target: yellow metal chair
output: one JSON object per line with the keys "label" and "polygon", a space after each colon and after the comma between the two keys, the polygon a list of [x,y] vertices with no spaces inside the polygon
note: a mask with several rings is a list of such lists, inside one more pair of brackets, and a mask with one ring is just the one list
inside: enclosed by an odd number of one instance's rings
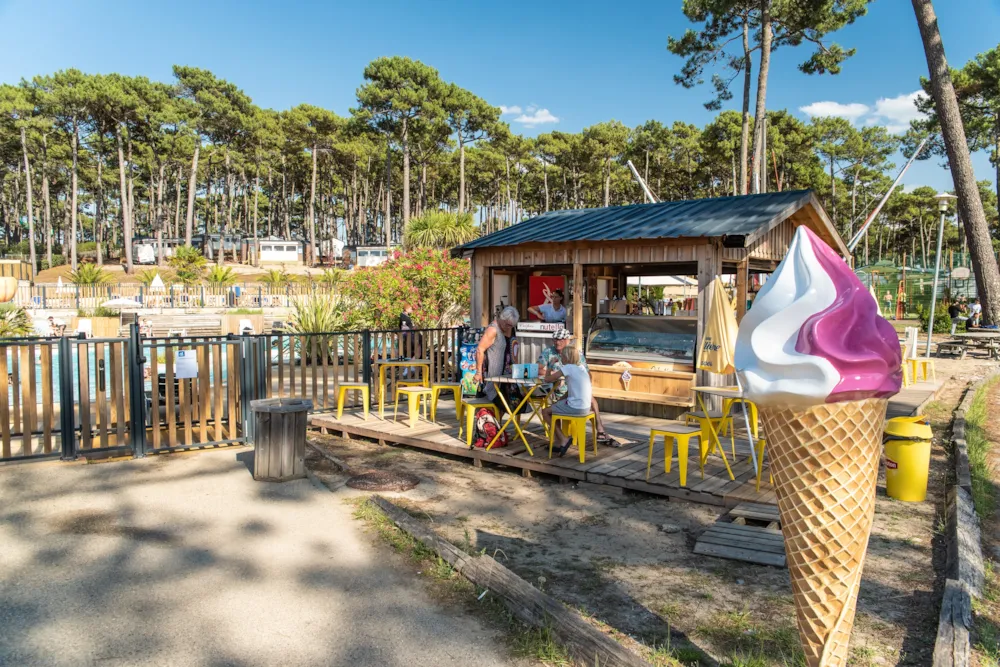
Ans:
{"label": "yellow metal chair", "polygon": [[586,426],[588,421],[593,422],[593,445],[595,456],[597,452],[597,425],[595,413],[591,412],[586,415],[575,416],[552,414],[549,429],[549,456],[551,460],[556,429],[560,422],[568,422],[572,441],[578,448],[580,464],[585,462],[586,440]]}
{"label": "yellow metal chair", "polygon": [[363,405],[364,416],[364,420],[367,421],[369,416],[370,390],[368,383],[362,382],[345,381],[339,383],[337,405],[337,418],[339,421],[342,417],[344,404],[347,392],[352,391],[356,391],[361,392]]}
{"label": "yellow metal chair", "polygon": [[725,398],[723,401],[723,409],[722,414],[729,414],[731,425],[735,418],[737,423],[743,423],[733,416],[734,412],[734,407],[744,403],[747,406],[750,423],[751,434],[754,438],[758,437],[759,427],[758,408],[753,402],[743,398]]}
{"label": "yellow metal chair", "polygon": [[682,487],[686,485],[687,467],[690,442],[691,437],[701,437],[701,427],[689,426],[678,421],[662,428],[653,428],[650,433],[647,463],[646,480],[649,480],[654,445],[656,437],[661,435],[664,439],[664,461],[666,474],[671,471],[671,461],[675,445],[677,452],[680,476],[680,483]]}
{"label": "yellow metal chair", "polygon": [[462,398],[462,384],[459,382],[444,382],[440,383],[432,383],[431,388],[432,393],[431,400],[431,421],[436,421],[436,411],[440,393],[448,391],[452,392],[456,406],[456,416],[459,423],[462,421],[462,409],[463,405]]}
{"label": "yellow metal chair", "polygon": [[[466,434],[466,442],[467,446],[472,447],[472,438],[474,430],[474,424],[475,416],[479,408],[489,409],[499,422],[499,412],[497,407],[493,402],[483,398],[473,398],[463,402],[463,409]],[[462,420],[460,420],[458,438],[462,439]]]}
{"label": "yellow metal chair", "polygon": [[[709,438],[707,437],[709,423],[719,435],[726,435],[727,431],[731,441],[731,449],[735,460],[735,437],[733,427],[733,419],[731,414],[727,414],[725,411],[711,410],[707,412],[700,410],[690,411],[684,414],[685,423],[690,424],[692,421],[698,423],[703,433],[702,442],[704,443],[702,447],[704,450],[708,443]],[[707,456],[707,453],[702,455],[702,467]]]}
{"label": "yellow metal chair", "polygon": [[[541,424],[546,437],[549,435],[549,425],[544,420],[541,415],[541,411],[550,405],[550,395],[546,394],[539,395],[534,394],[529,398],[528,402],[532,410],[524,424],[525,429],[536,417]],[[519,420],[523,412],[517,415]]]}
{"label": "yellow metal chair", "polygon": [[[754,444],[754,449],[756,456],[757,462],[756,491],[759,492],[762,477],[764,452],[766,445],[766,441],[762,438],[757,438]],[[771,484],[773,485],[773,475],[771,475],[769,470],[769,479]]]}
{"label": "yellow metal chair", "polygon": [[408,404],[409,424],[410,428],[415,428],[419,415],[419,409],[421,404],[423,404],[425,419],[427,415],[427,405],[429,401],[424,399],[430,399],[432,392],[431,388],[422,387],[398,387],[396,391],[396,397],[394,403],[393,421],[396,421],[398,410],[398,399],[401,394],[406,396]]}

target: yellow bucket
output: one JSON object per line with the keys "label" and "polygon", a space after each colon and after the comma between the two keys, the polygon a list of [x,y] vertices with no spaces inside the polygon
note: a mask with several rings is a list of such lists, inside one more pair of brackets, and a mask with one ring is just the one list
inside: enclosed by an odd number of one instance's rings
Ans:
{"label": "yellow bucket", "polygon": [[888,421],[885,430],[886,437],[885,444],[886,489],[888,497],[907,502],[923,502],[926,498],[930,458],[932,432],[924,416],[895,418]]}

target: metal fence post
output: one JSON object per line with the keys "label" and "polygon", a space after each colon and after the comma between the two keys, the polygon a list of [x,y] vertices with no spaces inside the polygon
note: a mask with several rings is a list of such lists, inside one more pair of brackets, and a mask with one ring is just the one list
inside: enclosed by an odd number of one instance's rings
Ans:
{"label": "metal fence post", "polygon": [[371,383],[372,367],[372,348],[371,331],[366,329],[362,335],[363,357],[363,378],[364,382],[370,385]]}
{"label": "metal fence post", "polygon": [[80,286],[76,284],[76,307],[79,312],[80,306]]}
{"label": "metal fence post", "polygon": [[242,335],[239,339],[241,360],[240,367],[240,402],[244,441],[248,445],[254,444],[254,425],[251,416],[250,404],[257,396],[253,373],[254,361],[254,338]]}
{"label": "metal fence post", "polygon": [[61,458],[68,461],[75,460],[76,456],[75,411],[75,405],[73,386],[73,374],[72,347],[69,336],[62,336],[58,344],[59,366],[59,392],[60,408]]}
{"label": "metal fence post", "polygon": [[129,398],[131,410],[130,438],[134,458],[140,458],[145,457],[147,452],[146,433],[146,425],[145,382],[143,372],[143,367],[146,362],[143,352],[142,344],[137,323],[133,322],[129,325],[128,362],[128,369],[130,380],[131,394]]}

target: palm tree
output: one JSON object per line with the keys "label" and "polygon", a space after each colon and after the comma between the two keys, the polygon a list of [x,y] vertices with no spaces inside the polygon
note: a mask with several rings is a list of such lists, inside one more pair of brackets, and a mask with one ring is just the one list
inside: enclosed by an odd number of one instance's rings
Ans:
{"label": "palm tree", "polygon": [[227,287],[236,283],[237,277],[232,268],[226,267],[214,266],[209,271],[206,277],[206,282],[213,287]]}
{"label": "palm tree", "polygon": [[169,260],[170,265],[175,269],[176,279],[184,285],[194,285],[200,282],[205,269],[206,260],[201,251],[189,246],[178,246]]}
{"label": "palm tree", "polygon": [[111,275],[96,264],[80,264],[77,269],[69,274],[69,281],[78,285],[94,285],[110,283],[113,279]]}
{"label": "palm tree", "polygon": [[964,225],[979,296],[982,302],[984,320],[991,324],[1000,323],[1000,271],[994,258],[989,228],[973,168],[959,108],[933,6],[931,0],[911,0],[920,31],[930,75],[932,93],[958,201],[958,206]]}
{"label": "palm tree", "polygon": [[419,247],[446,248],[458,246],[473,240],[479,236],[479,228],[475,225],[473,215],[469,213],[452,213],[438,210],[428,212],[410,221],[404,229],[404,246],[408,249]]}
{"label": "palm tree", "polygon": [[280,269],[270,269],[265,275],[260,278],[260,282],[275,287],[281,287],[286,286],[292,283],[294,279],[284,268]]}

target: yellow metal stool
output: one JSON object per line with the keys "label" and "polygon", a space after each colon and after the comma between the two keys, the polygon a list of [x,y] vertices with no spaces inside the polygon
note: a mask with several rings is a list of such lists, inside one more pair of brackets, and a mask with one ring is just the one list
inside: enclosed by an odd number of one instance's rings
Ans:
{"label": "yellow metal stool", "polygon": [[456,404],[456,416],[459,423],[461,423],[462,417],[462,384],[459,382],[445,382],[441,383],[432,383],[431,388],[432,393],[431,400],[431,421],[436,421],[436,410],[439,398],[439,393],[451,390]]}
{"label": "yellow metal stool", "polygon": [[691,437],[701,437],[701,428],[687,425],[677,421],[668,427],[651,429],[647,462],[646,480],[649,480],[654,443],[657,436],[664,436],[664,452],[665,472],[669,473],[671,469],[671,461],[675,445],[677,450],[680,478],[680,483],[682,487],[686,485],[687,466],[690,442]]}
{"label": "yellow metal stool", "polygon": [[[396,391],[396,398],[394,402],[394,406],[393,421],[396,421],[398,410],[398,401],[400,394],[405,395],[408,402],[409,428],[415,428],[419,415],[419,408],[421,403],[421,399],[429,399],[432,393],[431,388],[421,387],[399,387]],[[428,400],[422,401],[426,419]]]}
{"label": "yellow metal stool", "polygon": [[908,364],[908,360],[904,359],[903,360],[901,365],[903,382],[902,383],[904,388],[910,386],[913,382],[910,378],[910,373]]}
{"label": "yellow metal stool", "polygon": [[549,456],[551,460],[554,443],[554,439],[557,425],[561,422],[569,422],[572,441],[578,448],[580,464],[585,462],[586,440],[586,426],[588,421],[593,422],[593,445],[595,456],[597,452],[597,426],[595,414],[591,412],[585,415],[575,416],[552,414],[549,432]]}
{"label": "yellow metal stool", "polygon": [[[934,359],[923,357],[914,357],[904,360],[910,367],[910,375],[914,383],[920,381],[921,374],[924,381],[936,381],[936,376]],[[930,370],[930,376],[927,375]]]}
{"label": "yellow metal stool", "polygon": [[362,396],[364,416],[364,420],[367,421],[369,416],[370,390],[368,383],[362,382],[345,381],[339,383],[337,405],[337,419],[340,420],[342,416],[345,399],[347,392],[352,391],[357,391],[361,392]]}
{"label": "yellow metal stool", "polygon": [[[463,411],[465,419],[466,435],[466,442],[467,446],[472,447],[472,438],[474,430],[474,422],[476,413],[481,407],[490,410],[493,414],[495,418],[499,421],[499,412],[497,407],[493,402],[483,398],[474,398],[463,402]],[[459,424],[459,440],[462,436],[462,422],[460,419]]]}

